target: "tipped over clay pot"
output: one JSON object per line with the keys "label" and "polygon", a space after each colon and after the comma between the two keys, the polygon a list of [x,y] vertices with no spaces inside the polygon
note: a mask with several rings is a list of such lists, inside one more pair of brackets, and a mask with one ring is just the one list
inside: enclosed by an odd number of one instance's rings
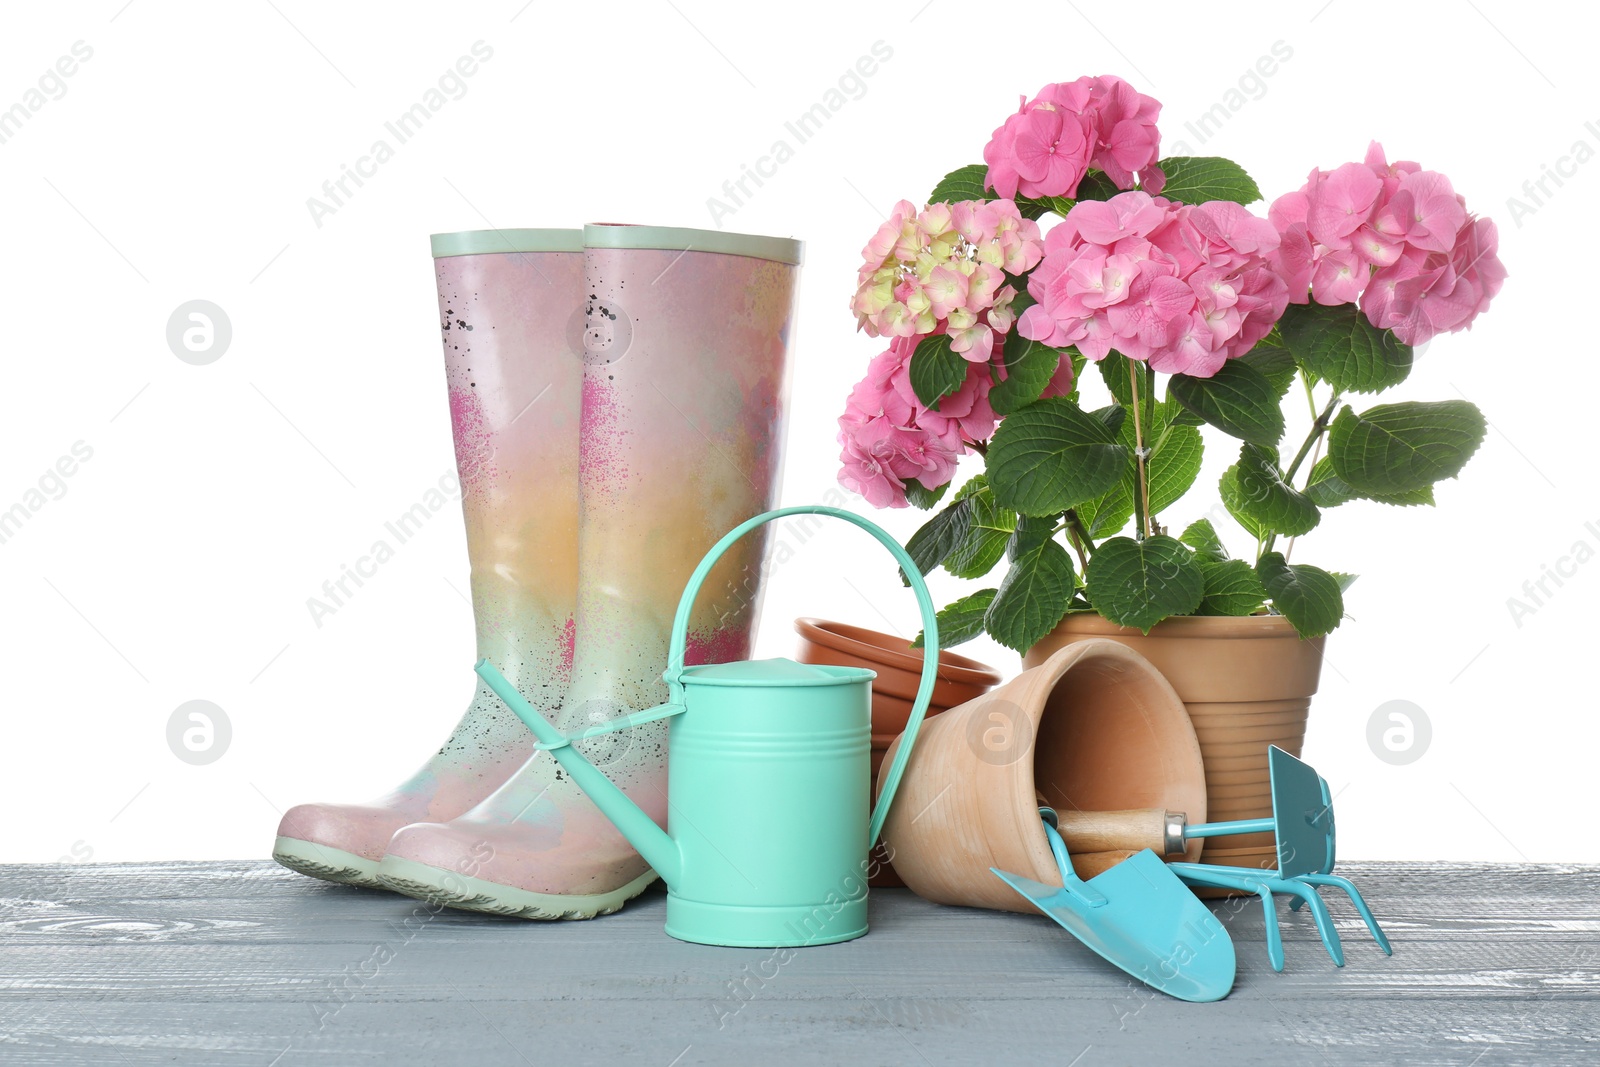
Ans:
{"label": "tipped over clay pot", "polygon": [[[1208,809],[1213,820],[1259,819],[1272,816],[1267,750],[1273,744],[1298,757],[1302,751],[1310,702],[1318,687],[1324,638],[1302,639],[1283,616],[1213,617],[1172,617],[1160,623],[1146,635],[1091,614],[1071,614],[1022,658],[1027,668],[1039,664],[1079,642],[1113,641],[1138,651],[1163,674],[1186,705],[1204,758],[1208,785]],[[1216,837],[1201,855],[1201,861],[1240,866],[1274,866],[1277,858],[1271,833]]]}
{"label": "tipped over clay pot", "polygon": [[[911,647],[907,639],[851,625],[814,618],[800,618],[794,623],[801,642],[796,658],[803,663],[869,668],[877,673],[872,685],[871,773],[874,783],[889,746],[905,728],[911,714],[923,667],[923,649]],[[977,697],[1001,682],[1001,674],[990,666],[948,650],[940,653],[937,679],[926,716],[930,717]],[[873,852],[874,867],[868,883],[874,888],[899,887],[903,885],[881,846]]]}
{"label": "tipped over clay pot", "polygon": [[[1038,816],[1039,797],[1059,811],[1099,812],[1154,808],[1188,813],[1192,822],[1206,820],[1206,790],[1201,752],[1185,708],[1170,684],[1141,656],[1115,641],[1076,642],[996,689],[924,723],[883,832],[898,874],[913,891],[934,902],[1027,912],[1032,906],[990,871],[991,866],[1056,886],[1062,882]],[[1128,853],[1074,856],[1074,870],[1089,878]],[[1199,854],[1201,841],[1190,843],[1189,859]]]}

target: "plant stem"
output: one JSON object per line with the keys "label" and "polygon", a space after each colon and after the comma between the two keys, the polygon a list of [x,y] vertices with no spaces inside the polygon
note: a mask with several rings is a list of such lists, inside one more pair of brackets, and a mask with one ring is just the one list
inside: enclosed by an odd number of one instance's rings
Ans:
{"label": "plant stem", "polygon": [[[1316,417],[1305,439],[1288,467],[1282,474],[1283,483],[1292,487],[1293,480],[1301,465],[1316,446],[1320,452],[1320,442],[1332,420],[1334,410],[1341,398],[1339,391],[1335,390],[1322,410]],[[1268,534],[1263,544],[1258,549],[1257,558],[1273,549],[1277,534],[1273,532]]]}
{"label": "plant stem", "polygon": [[1132,407],[1135,426],[1135,453],[1137,464],[1139,491],[1135,498],[1136,512],[1136,522],[1140,541],[1151,536],[1146,458],[1142,428],[1141,401],[1139,389],[1140,362],[1128,359]]}
{"label": "plant stem", "polygon": [[[1319,438],[1313,448],[1310,461],[1310,469],[1307,474],[1306,484],[1301,491],[1309,487],[1314,470],[1320,456],[1321,438]],[[1292,556],[1292,552],[1296,542],[1297,535],[1290,537],[1285,549],[1284,556],[1286,563]]]}
{"label": "plant stem", "polygon": [[1078,558],[1081,572],[1086,573],[1088,560],[1083,546],[1079,538],[1076,528],[1069,522],[1064,527],[1069,544]]}
{"label": "plant stem", "polygon": [[1300,466],[1315,443],[1319,442],[1332,420],[1334,410],[1341,398],[1341,394],[1336,389],[1320,414],[1315,419],[1312,426],[1294,458],[1284,474],[1284,483],[1291,483]]}
{"label": "plant stem", "polygon": [[1075,509],[1067,509],[1064,515],[1066,526],[1073,535],[1078,538],[1085,552],[1092,554],[1096,547],[1091,538],[1087,529]]}

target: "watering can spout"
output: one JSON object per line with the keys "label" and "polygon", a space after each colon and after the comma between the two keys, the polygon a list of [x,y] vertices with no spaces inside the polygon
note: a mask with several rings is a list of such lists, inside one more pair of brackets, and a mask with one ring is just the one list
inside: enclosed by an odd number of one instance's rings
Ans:
{"label": "watering can spout", "polygon": [[601,771],[590,763],[572,746],[571,742],[673,715],[683,711],[683,704],[667,704],[626,716],[570,737],[555,729],[486,658],[476,664],[475,671],[539,739],[538,748],[549,751],[579,786],[670,887],[678,886],[682,867],[681,852],[678,844]]}
{"label": "watering can spout", "polygon": [[[853,513],[820,505],[778,509],[745,521],[718,540],[692,572],[674,614],[664,679],[670,702],[569,734],[556,730],[489,661],[479,660],[475,672],[538,738],[537,750],[548,751],[668,885],[666,932],[685,941],[741,947],[794,947],[847,941],[867,931],[866,854],[877,840],[935,687],[938,664],[938,616],[915,560],[887,532]],[[865,819],[868,792],[871,670],[771,660],[687,665],[689,625],[697,594],[724,551],[742,536],[770,521],[800,514],[833,516],[866,530],[895,557],[916,593],[926,638],[921,679],[896,757],[882,769],[877,805]],[[574,742],[679,715],[669,731],[672,821],[668,834],[575,747]],[[793,818],[797,807],[807,807],[807,818]]]}

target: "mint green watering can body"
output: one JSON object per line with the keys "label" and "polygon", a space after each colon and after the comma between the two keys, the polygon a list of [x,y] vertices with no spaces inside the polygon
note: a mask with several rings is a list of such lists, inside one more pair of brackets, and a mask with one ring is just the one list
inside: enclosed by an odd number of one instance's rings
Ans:
{"label": "mint green watering can body", "polygon": [[[887,532],[860,516],[821,505],[773,510],[743,522],[714,545],[693,574],[678,605],[665,675],[670,702],[567,737],[550,725],[486,659],[476,671],[538,737],[538,748],[548,750],[668,884],[666,933],[683,941],[739,947],[794,947],[844,942],[867,933],[869,851],[877,840],[931,698],[937,672],[938,626],[930,594],[910,556]],[[837,517],[867,530],[895,556],[916,594],[925,632],[924,666],[912,714],[870,819],[870,686],[876,673],[868,669],[802,664],[785,659],[684,666],[687,620],[702,582],[722,553],[746,533],[770,521],[799,513]],[[578,741],[668,717],[668,824],[665,832],[571,744]]]}

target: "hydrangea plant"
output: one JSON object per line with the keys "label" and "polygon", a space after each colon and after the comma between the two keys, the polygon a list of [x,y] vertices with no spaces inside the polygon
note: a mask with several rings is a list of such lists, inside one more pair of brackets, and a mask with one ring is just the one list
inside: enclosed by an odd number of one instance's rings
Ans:
{"label": "hydrangea plant", "polygon": [[[1313,531],[1326,509],[1361,500],[1394,507],[1433,505],[1435,484],[1456,477],[1485,437],[1485,418],[1465,399],[1359,404],[1404,382],[1418,344],[1470,326],[1504,282],[1493,221],[1473,216],[1445,176],[1410,162],[1389,163],[1376,143],[1361,161],[1312,172],[1302,188],[1276,198],[1263,219],[1246,208],[1263,197],[1243,167],[1224,158],[1159,156],[1159,103],[1110,75],[1046,86],[994,131],[979,163],[946,174],[921,209],[903,200],[866,246],[852,307],[862,331],[889,341],[851,393],[840,421],[841,483],[877,507],[917,506],[934,512],[906,546],[924,574],[941,565],[959,578],[983,579],[1005,562],[1001,580],[953,602],[940,613],[941,643],[954,646],[984,632],[1019,652],[1033,646],[1071,612],[1091,612],[1146,633],[1167,616],[1281,614],[1306,638],[1338,626],[1351,576],[1287,558],[1294,539]],[[1174,532],[1161,521],[1197,481],[1206,443],[1238,452],[1216,486],[1223,509],[1254,543],[1253,556],[1233,558],[1207,518]],[[1313,419],[1307,435],[1289,448],[1284,407],[1302,394]],[[1094,362],[1113,403],[1085,410],[1077,385]],[[960,456],[982,455],[985,469],[949,493]]]}

